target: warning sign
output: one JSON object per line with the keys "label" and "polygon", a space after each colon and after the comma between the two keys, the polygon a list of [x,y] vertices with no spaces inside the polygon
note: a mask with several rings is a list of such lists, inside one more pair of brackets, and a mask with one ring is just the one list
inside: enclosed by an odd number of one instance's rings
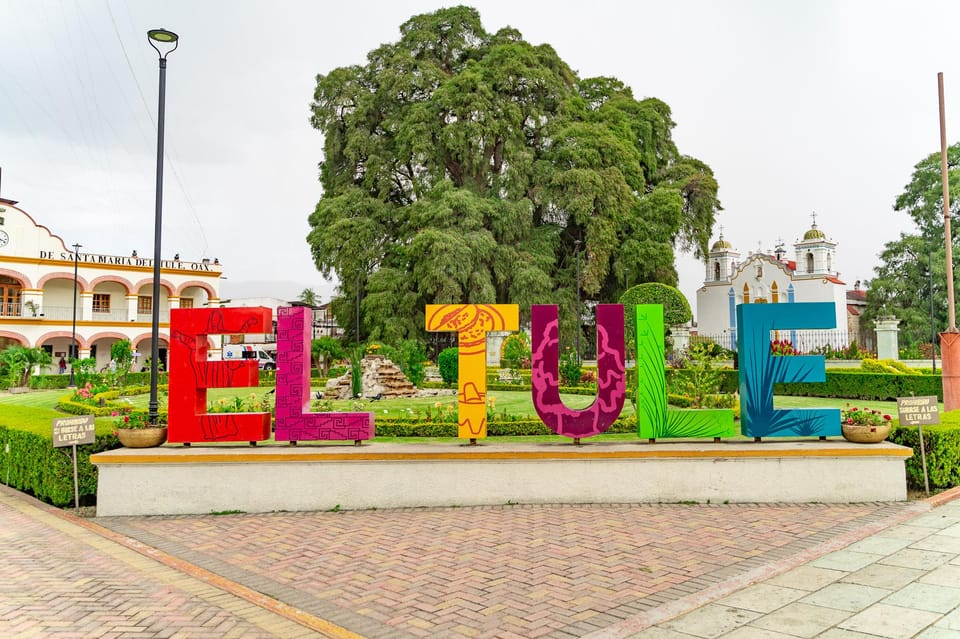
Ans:
{"label": "warning sign", "polygon": [[922,397],[915,397],[897,398],[899,420],[902,425],[912,425],[910,426],[922,425],[939,424],[938,399],[936,396],[924,396]]}
{"label": "warning sign", "polygon": [[95,424],[93,414],[63,418],[54,418],[53,423],[53,447],[61,447],[95,443]]}

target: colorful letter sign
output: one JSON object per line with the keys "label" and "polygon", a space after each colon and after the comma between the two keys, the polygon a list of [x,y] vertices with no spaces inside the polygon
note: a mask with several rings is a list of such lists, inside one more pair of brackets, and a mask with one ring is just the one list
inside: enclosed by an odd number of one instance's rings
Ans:
{"label": "colorful letter sign", "polygon": [[625,396],[624,319],[623,306],[618,304],[602,304],[597,306],[597,333],[598,391],[596,400],[586,409],[574,410],[565,406],[559,397],[559,344],[558,307],[554,305],[533,305],[531,310],[532,332],[532,390],[534,407],[545,424],[555,433],[573,438],[589,437],[606,431],[622,411]]}
{"label": "colorful letter sign", "polygon": [[787,436],[833,436],[841,434],[840,409],[774,410],[773,405],[773,388],[775,383],[825,382],[825,358],[821,356],[772,356],[770,347],[772,330],[835,328],[835,304],[826,302],[795,304],[742,304],[737,307],[739,370],[739,383],[741,398],[741,421],[743,434],[754,437]]}
{"label": "colorful letter sign", "polygon": [[221,361],[207,361],[208,336],[214,335],[270,332],[273,315],[268,307],[247,308],[171,309],[171,327],[169,392],[168,443],[245,441],[252,442],[269,439],[271,419],[270,413],[238,413],[206,414],[207,388],[247,387],[259,385],[257,360]]}
{"label": "colorful letter sign", "polygon": [[374,421],[372,413],[307,413],[310,402],[310,366],[311,311],[305,307],[282,307],[278,309],[277,330],[278,363],[277,374],[275,441],[331,440],[352,440],[356,442],[372,439],[374,435]]}
{"label": "colorful letter sign", "polygon": [[458,335],[459,358],[458,363],[459,376],[458,383],[458,437],[468,439],[486,438],[486,333],[490,331],[514,331],[519,329],[519,307],[515,305],[462,304],[458,305],[426,305],[426,331],[456,331]]}
{"label": "colorful letter sign", "polygon": [[650,439],[658,439],[680,437],[731,437],[736,435],[733,411],[728,409],[668,409],[664,363],[665,359],[663,307],[659,304],[645,304],[635,306],[637,362],[637,416],[639,437]]}

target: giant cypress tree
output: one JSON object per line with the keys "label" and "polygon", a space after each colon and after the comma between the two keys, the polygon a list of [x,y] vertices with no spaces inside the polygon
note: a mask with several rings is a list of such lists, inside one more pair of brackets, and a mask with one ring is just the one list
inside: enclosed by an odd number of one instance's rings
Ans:
{"label": "giant cypress tree", "polygon": [[679,154],[670,136],[674,123],[668,105],[656,99],[635,100],[630,89],[614,78],[578,78],[549,45],[532,46],[513,28],[487,34],[475,9],[456,7],[414,17],[401,26],[401,40],[370,51],[366,65],[340,68],[318,76],[310,122],[326,136],[319,175],[325,192],[310,219],[309,242],[315,262],[325,277],[335,272],[342,285],[333,309],[340,324],[353,330],[356,287],[361,287],[364,334],[386,340],[421,335],[425,303],[487,302],[518,303],[525,314],[532,303],[559,303],[567,336],[574,319],[576,242],[581,242],[581,297],[611,303],[631,285],[654,280],[675,286],[674,250],[682,247],[704,255],[718,206],[716,180],[707,164]]}

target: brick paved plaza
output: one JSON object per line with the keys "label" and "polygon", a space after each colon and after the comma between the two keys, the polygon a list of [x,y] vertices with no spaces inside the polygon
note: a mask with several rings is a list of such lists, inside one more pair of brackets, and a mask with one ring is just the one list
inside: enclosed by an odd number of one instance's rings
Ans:
{"label": "brick paved plaza", "polygon": [[577,637],[599,632],[617,636],[667,620],[930,510],[925,502],[840,505],[647,505],[517,506],[370,511],[77,519],[0,487],[0,536],[4,556],[0,566],[0,625],[4,636],[172,636]]}

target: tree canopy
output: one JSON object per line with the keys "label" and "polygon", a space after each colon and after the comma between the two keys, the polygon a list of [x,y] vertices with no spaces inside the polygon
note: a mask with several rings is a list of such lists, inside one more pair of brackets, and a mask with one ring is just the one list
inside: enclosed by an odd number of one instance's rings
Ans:
{"label": "tree canopy", "polygon": [[[931,335],[930,302],[932,296],[934,303],[934,326],[937,333],[947,328],[948,316],[946,293],[946,272],[940,152],[935,152],[921,160],[915,167],[910,181],[894,204],[894,209],[910,216],[916,226],[916,233],[902,233],[898,239],[888,242],[880,256],[881,264],[875,270],[875,278],[870,281],[867,293],[867,306],[862,320],[871,321],[882,315],[893,315],[900,320],[900,342],[904,345],[930,341]],[[950,196],[952,248],[955,257],[958,253],[958,225],[956,219],[960,207],[960,142],[948,148],[948,179]]]}
{"label": "tree canopy", "polygon": [[317,76],[310,123],[324,134],[324,154],[319,166],[324,193],[311,216],[308,240],[316,266],[324,276],[337,275],[341,286],[332,308],[341,326],[354,333],[356,298],[361,297],[362,332],[387,341],[422,335],[425,303],[517,303],[525,315],[534,303],[560,303],[563,331],[570,335],[578,286],[583,300],[614,301],[629,287],[644,282],[678,283],[673,253],[685,249],[704,256],[719,205],[716,181],[709,165],[680,153],[671,137],[674,124],[669,106],[656,98],[635,99],[631,89],[613,77],[579,78],[548,44],[531,45],[512,27],[486,33],[476,9],[460,6],[413,17],[400,27],[400,39],[370,51],[366,64],[339,68]]}
{"label": "tree canopy", "polygon": [[618,301],[625,306],[625,345],[629,357],[634,359],[636,348],[636,321],[634,307],[639,304],[659,304],[663,305],[664,325],[665,331],[669,331],[670,327],[684,324],[690,321],[693,316],[689,303],[681,291],[671,286],[658,283],[645,283],[630,288],[621,295]]}

